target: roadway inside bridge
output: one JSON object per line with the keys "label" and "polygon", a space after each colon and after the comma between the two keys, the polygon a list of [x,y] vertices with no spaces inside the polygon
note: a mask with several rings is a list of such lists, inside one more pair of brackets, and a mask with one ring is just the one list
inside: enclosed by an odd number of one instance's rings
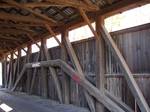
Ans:
{"label": "roadway inside bridge", "polygon": [[48,99],[44,99],[37,96],[29,95],[28,95],[24,93],[14,92],[10,92],[6,90],[2,90],[1,88],[0,93],[0,112],[90,112],[87,109],[79,107],[73,106],[75,105],[71,105],[59,104],[59,103]]}

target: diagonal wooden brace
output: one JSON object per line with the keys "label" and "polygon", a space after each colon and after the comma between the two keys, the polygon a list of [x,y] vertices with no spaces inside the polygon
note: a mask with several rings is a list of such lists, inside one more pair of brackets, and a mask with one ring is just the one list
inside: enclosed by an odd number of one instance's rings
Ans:
{"label": "diagonal wooden brace", "polygon": [[[130,89],[133,95],[137,102],[139,107],[142,112],[150,112],[149,106],[148,105],[142,93],[133,77],[133,76],[126,62],[118,48],[115,43],[111,36],[107,31],[103,25],[101,25],[101,29],[100,27],[102,35],[108,46],[110,46],[111,49],[113,53],[115,58],[116,58],[119,63],[121,68],[125,75],[125,78]],[[91,24],[90,21],[83,10],[84,9],[79,9],[80,13],[84,19],[87,23],[89,27],[93,33],[96,39],[100,38],[99,37],[96,31],[94,31],[94,29]]]}

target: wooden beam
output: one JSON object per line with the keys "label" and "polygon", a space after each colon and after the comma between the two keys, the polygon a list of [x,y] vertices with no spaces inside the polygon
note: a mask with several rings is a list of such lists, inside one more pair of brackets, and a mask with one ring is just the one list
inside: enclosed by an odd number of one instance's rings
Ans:
{"label": "wooden beam", "polygon": [[34,39],[30,34],[27,34],[28,38],[40,49],[41,47]]}
{"label": "wooden beam", "polygon": [[[45,8],[50,7],[64,7],[67,5],[56,4],[56,3],[42,2],[33,2],[29,3],[21,3],[19,4],[25,7],[32,8],[45,7]],[[13,6],[5,3],[0,3],[0,8],[10,8],[15,7],[17,6]]]}
{"label": "wooden beam", "polygon": [[1,35],[0,34],[0,39],[5,39],[15,41],[19,41],[20,43],[21,40],[17,38],[11,37],[12,36],[9,37]]}
{"label": "wooden beam", "polygon": [[[97,16],[96,23],[96,31],[99,36],[99,39],[96,40],[96,87],[102,91],[102,94],[106,94],[104,93],[106,81],[105,74],[106,70],[105,65],[106,61],[105,60],[105,53],[106,49],[105,48],[105,44],[104,40],[101,35],[100,28],[99,26],[104,23],[104,19],[100,16],[98,18]],[[101,112],[105,112],[105,109],[103,105],[98,102],[96,102],[96,112],[100,112],[98,111],[101,110]]]}
{"label": "wooden beam", "polygon": [[103,36],[103,37],[105,40],[108,46],[110,46],[112,53],[113,51],[114,56],[119,63],[119,64],[121,68],[124,73],[125,78],[130,89],[133,95],[137,102],[139,107],[142,112],[149,112],[150,110],[148,105],[143,95],[136,82],[125,60],[120,51],[116,45],[114,41],[103,25],[101,25],[100,30],[101,28],[101,32]]}
{"label": "wooden beam", "polygon": [[81,7],[80,8],[82,7],[84,10],[89,11],[95,11],[99,9],[97,6],[92,6],[94,5],[90,6],[92,5],[88,5],[81,1],[75,0],[77,1],[73,0],[46,0],[47,2],[59,4],[72,7],[77,8]]}
{"label": "wooden beam", "polygon": [[[34,68],[32,77],[30,89],[29,94],[32,94],[33,92],[33,90],[36,78],[37,70],[37,68]],[[37,54],[36,59],[35,57],[35,62],[38,62],[40,58],[41,50],[40,48],[40,50]]]}
{"label": "wooden beam", "polygon": [[0,34],[5,34],[18,35],[24,34],[28,33],[32,35],[36,35],[32,32],[24,31],[16,29],[10,29],[12,28],[8,29],[6,29],[2,28],[4,29],[0,28]]}
{"label": "wooden beam", "polygon": [[10,89],[14,86],[12,85],[13,83],[13,58],[14,60],[13,52],[11,52],[10,56],[11,54],[10,65],[9,73],[8,82],[8,89]]}
{"label": "wooden beam", "polygon": [[[23,77],[26,70],[27,69],[32,68],[47,67],[51,66],[52,67],[58,67],[60,68],[69,76],[77,83],[83,87],[91,96],[95,97],[96,101],[97,100],[104,105],[112,112],[126,112],[118,106],[111,100],[106,96],[100,93],[102,92],[99,90],[94,86],[87,80],[83,77],[81,77],[82,75],[80,74],[67,64],[63,61],[58,59],[57,60],[53,60],[43,61],[35,63],[27,63],[23,68],[13,88],[11,89],[14,90],[15,90],[18,85]],[[33,65],[37,65],[38,66],[33,66]]]}
{"label": "wooden beam", "polygon": [[[26,90],[29,95],[30,91],[29,93],[30,90],[31,81],[31,77],[32,71],[31,70],[27,70],[27,74],[26,85]],[[27,52],[26,59],[26,63],[29,63],[30,61],[31,56],[32,52],[32,49],[30,43],[27,47]]]}
{"label": "wooden beam", "polygon": [[111,0],[105,0],[110,4],[112,4],[113,1]]}
{"label": "wooden beam", "polygon": [[[36,24],[44,25],[46,23],[44,21],[31,16],[24,16],[12,14],[8,14],[6,13],[0,12],[0,16],[1,14],[0,19],[5,20],[10,20],[18,22],[22,22]],[[48,22],[47,24],[49,24]],[[50,25],[51,25],[51,24],[50,23]]]}
{"label": "wooden beam", "polygon": [[97,33],[94,29],[92,25],[91,24],[90,20],[87,16],[85,12],[82,8],[79,8],[79,11],[84,20],[88,25],[95,37],[96,38],[98,39],[99,37]]}
{"label": "wooden beam", "polygon": [[[48,68],[50,73],[51,73],[52,79],[53,77],[55,87],[57,92],[58,98],[60,103],[63,103],[62,94],[62,92],[59,80],[55,70],[53,67],[50,67]],[[43,52],[45,55],[47,61],[51,59],[51,57],[48,51],[48,49],[46,45],[46,41],[45,39],[45,44],[42,46],[44,47],[43,50],[45,52]]]}
{"label": "wooden beam", "polygon": [[108,97],[119,106],[126,112],[134,112],[130,107],[121,101],[121,100],[114,96],[106,90],[105,91],[105,95]]}
{"label": "wooden beam", "polygon": [[54,20],[42,14],[32,10],[32,9],[29,8],[25,6],[21,5],[15,1],[13,0],[6,0],[8,1],[3,1],[9,4],[17,7],[21,9],[27,10],[28,11],[34,15],[41,18],[42,19],[47,23],[47,22],[52,25],[56,25],[57,22]]}
{"label": "wooden beam", "polygon": [[54,38],[59,45],[62,46],[60,41],[59,40],[56,36],[56,35],[53,31],[49,25],[45,24],[45,26],[49,32],[52,37],[54,37]]}
{"label": "wooden beam", "polygon": [[[80,75],[80,77],[85,77],[81,66],[77,56],[69,40],[69,38],[66,34],[67,37],[63,38],[65,39],[65,46],[72,61],[74,65],[74,66],[79,73]],[[83,90],[85,97],[87,101],[89,107],[91,111],[91,112],[95,112],[95,108],[93,100],[93,98],[87,93],[88,92]]]}
{"label": "wooden beam", "polygon": [[[41,87],[42,95],[45,99],[46,98],[48,97],[48,81],[47,68],[43,67],[41,67],[41,77],[42,89]],[[44,51],[46,43],[46,40],[42,39],[41,40],[41,61],[47,60],[46,59],[46,57]]]}
{"label": "wooden beam", "polygon": [[[64,95],[63,93],[63,99],[65,104],[70,104],[70,83],[68,75],[67,77],[66,74],[62,71],[64,70],[61,70],[63,75],[63,89],[64,87],[63,91]],[[61,38],[63,47],[61,47],[61,59],[66,62],[68,60],[67,55],[68,57],[67,52],[65,46],[64,48],[65,44],[65,37],[69,36],[68,35],[68,31],[64,30],[63,32],[62,30],[62,37]]]}

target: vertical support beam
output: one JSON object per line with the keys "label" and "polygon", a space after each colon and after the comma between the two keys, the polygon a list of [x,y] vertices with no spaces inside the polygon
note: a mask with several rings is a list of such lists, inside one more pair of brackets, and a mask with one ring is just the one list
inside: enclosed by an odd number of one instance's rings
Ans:
{"label": "vertical support beam", "polygon": [[8,89],[11,89],[12,85],[13,80],[12,82],[13,78],[13,52],[11,52],[10,67],[9,69],[10,71],[9,72],[8,83],[9,81],[8,85]]}
{"label": "vertical support beam", "polygon": [[[41,78],[42,82],[41,80],[42,84],[42,89],[41,87],[42,91],[42,96],[45,98],[49,97],[48,96],[48,83],[47,70],[45,67],[41,67]],[[46,40],[42,39],[41,40],[41,61],[44,61],[45,59],[44,51],[44,47],[46,43]]]}
{"label": "vertical support beam", "polygon": [[[31,80],[31,73],[32,73],[31,69],[29,69],[27,70],[27,74],[26,87],[27,93],[29,94],[30,85],[31,83],[30,84]],[[31,45],[30,44],[26,47],[28,48],[27,53],[26,63],[29,63],[30,61],[31,51],[32,53],[31,49]]]}
{"label": "vertical support beam", "polygon": [[[35,82],[37,72],[37,68],[34,68],[31,82],[30,90],[29,94],[32,94],[33,92],[33,90]],[[36,62],[38,62],[40,57],[41,52],[41,48],[37,55],[35,61]]]}
{"label": "vertical support beam", "polygon": [[[70,79],[62,70],[63,76],[63,91],[64,95],[63,93],[63,99],[65,104],[69,104],[70,102],[70,88],[69,84],[70,86],[69,79]],[[65,46],[64,48],[65,42],[65,37],[68,37],[68,32],[67,31],[63,31],[62,33],[62,37],[61,41],[62,39],[61,53],[61,58],[63,61],[67,61],[67,54]]]}
{"label": "vertical support beam", "polygon": [[14,60],[13,69],[13,75],[14,73],[13,78],[12,85],[14,85],[15,81],[17,68],[18,57],[18,55],[16,60]]}
{"label": "vertical support beam", "polygon": [[[80,76],[78,77],[85,77],[80,64],[76,54],[75,53],[75,52],[70,42],[68,37],[65,37],[66,48],[71,59],[74,64],[75,67],[78,72],[79,72]],[[93,99],[89,94],[88,92],[84,90],[85,91],[83,91],[88,104],[91,111],[91,112],[95,112],[95,107]]]}
{"label": "vertical support beam", "polygon": [[[60,83],[58,77],[54,68],[52,67],[50,67],[48,68],[51,74],[54,81],[54,84],[57,92],[58,98],[61,104],[62,103],[63,103],[62,97],[62,93]],[[50,55],[47,47],[45,43],[44,46],[44,50],[43,48],[44,52],[44,53],[46,57],[46,59],[47,61],[51,59],[51,56]]]}
{"label": "vertical support beam", "polygon": [[[99,36],[99,37],[96,41],[96,66],[97,64],[96,69],[96,87],[100,90],[102,94],[106,94],[104,93],[105,89],[105,83],[106,81],[104,73],[105,75],[105,47],[104,43],[105,44],[104,40],[101,35],[100,29],[100,25],[104,23],[102,22],[104,22],[102,17],[97,17],[96,20],[97,18],[96,23],[96,30]],[[98,102],[96,102],[96,112],[104,112],[105,110],[103,105]]]}
{"label": "vertical support beam", "polygon": [[6,79],[6,83],[5,88],[8,88],[9,82],[10,70],[11,65],[10,67],[11,63],[10,65],[11,61],[11,57],[10,60],[8,62],[7,66]]}
{"label": "vertical support beam", "polygon": [[16,80],[19,75],[20,71],[20,63],[21,53],[21,49],[19,47],[18,52],[17,65],[16,75],[14,81],[14,85],[16,81]]}
{"label": "vertical support beam", "polygon": [[5,87],[6,85],[7,73],[7,58],[8,57],[4,56],[3,65],[3,71],[2,75],[3,79],[2,82],[2,86]]}

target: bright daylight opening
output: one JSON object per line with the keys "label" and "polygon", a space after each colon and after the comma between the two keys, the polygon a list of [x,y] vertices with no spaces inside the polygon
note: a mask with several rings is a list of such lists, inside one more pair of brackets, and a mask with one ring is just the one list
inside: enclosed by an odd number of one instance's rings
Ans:
{"label": "bright daylight opening", "polygon": [[148,23],[150,23],[150,4],[148,4],[137,8],[126,11],[120,14],[115,15],[110,17],[106,19],[105,20],[105,25],[108,31],[111,32],[124,29],[140,25]]}
{"label": "bright daylight opening", "polygon": [[[47,44],[46,42],[47,48],[50,48],[58,46],[58,44],[56,40],[55,41],[54,37],[47,39]],[[57,35],[56,37],[58,38],[61,43],[61,35]]]}
{"label": "bright daylight opening", "polygon": [[[39,52],[40,51],[39,47],[35,44],[33,44],[32,47],[32,53]],[[41,42],[36,43],[40,46],[41,46]]]}
{"label": "bright daylight opening", "polygon": [[[25,51],[27,51],[27,47],[24,48],[24,50],[21,50],[21,56],[25,56],[26,55],[26,52]],[[24,50],[25,50],[25,51]]]}
{"label": "bright daylight opening", "polygon": [[0,106],[1,109],[5,112],[10,112],[14,109],[12,108],[6,104],[4,103],[3,102]]}
{"label": "bright daylight opening", "polygon": [[[80,27],[76,29],[69,31],[69,40],[72,42],[84,39],[90,38],[94,36],[89,27],[87,26],[89,25],[85,25],[85,26]],[[95,29],[95,23],[96,22],[92,23],[93,28]]]}

